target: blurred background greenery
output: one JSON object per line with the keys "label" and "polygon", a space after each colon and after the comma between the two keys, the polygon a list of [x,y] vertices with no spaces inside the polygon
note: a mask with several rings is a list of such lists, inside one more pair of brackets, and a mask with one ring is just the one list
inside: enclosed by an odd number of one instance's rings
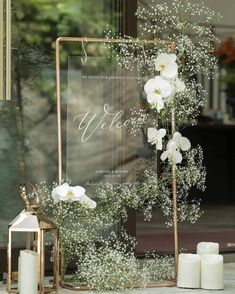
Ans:
{"label": "blurred background greenery", "polygon": [[[91,0],[12,0],[12,101],[1,101],[0,114],[0,134],[1,138],[0,149],[0,246],[6,247],[7,226],[10,220],[14,218],[23,208],[18,195],[18,187],[20,182],[27,180],[35,183],[43,180],[50,182],[57,179],[56,99],[55,90],[55,41],[57,37],[66,36],[103,37],[106,26],[111,26],[114,31],[120,32],[122,20],[122,9],[123,1]],[[67,68],[68,56],[81,54],[81,46],[76,44],[63,46],[61,53],[62,81],[66,82],[61,90],[65,93],[67,88]]]}

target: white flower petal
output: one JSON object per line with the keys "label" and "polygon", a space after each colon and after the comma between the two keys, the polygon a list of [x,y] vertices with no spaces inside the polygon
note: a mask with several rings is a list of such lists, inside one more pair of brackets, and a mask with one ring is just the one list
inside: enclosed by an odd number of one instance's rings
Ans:
{"label": "white flower petal", "polygon": [[69,189],[70,188],[68,183],[65,183],[61,185],[56,187],[55,190],[55,192],[58,196],[63,198],[64,196],[65,198]]}
{"label": "white flower petal", "polygon": [[162,77],[161,76],[157,76],[153,79],[148,80],[146,84],[145,85],[145,91],[147,94],[147,99],[148,103],[150,103],[152,108],[157,108],[158,112],[159,111],[164,107],[164,101],[161,99],[169,97],[170,96],[173,90],[173,87],[171,83]]}
{"label": "white flower petal", "polygon": [[156,95],[155,95],[151,93],[147,95],[147,100],[149,104],[157,103],[156,102]]}
{"label": "white flower petal", "polygon": [[144,87],[144,89],[147,95],[148,94],[153,93],[155,88],[155,79],[153,78],[151,79],[149,79],[146,83]]}
{"label": "white flower petal", "polygon": [[161,70],[161,75],[166,78],[168,79],[172,79],[176,77],[178,74],[178,65],[176,63],[173,63],[169,64],[162,72]]}
{"label": "white flower petal", "polygon": [[60,201],[72,201],[72,197],[70,197],[68,193],[65,195],[60,195],[59,198]]}
{"label": "white flower petal", "polygon": [[191,148],[191,144],[189,140],[185,137],[181,137],[180,142],[180,149],[181,147],[182,151],[186,151],[190,149]]}
{"label": "white flower petal", "polygon": [[59,197],[56,191],[56,189],[55,187],[52,191],[52,197],[54,201],[54,203],[58,203],[59,201]]}
{"label": "white flower petal", "polygon": [[161,157],[160,157],[162,161],[165,161],[168,157],[168,151],[164,151],[161,155]]}
{"label": "white flower petal", "polygon": [[169,150],[169,152],[172,152],[176,150],[177,148],[177,144],[173,141],[169,141],[167,145],[167,150]]}
{"label": "white flower petal", "polygon": [[173,135],[173,139],[172,139],[178,146],[180,144],[180,140],[182,136],[181,133],[177,132],[176,131]]}
{"label": "white flower petal", "polygon": [[172,157],[173,161],[177,164],[182,162],[182,156],[180,152],[175,150],[172,155],[174,155]]}
{"label": "white flower petal", "polygon": [[81,186],[74,186],[76,187],[72,187],[72,189],[73,193],[77,196],[75,197],[79,197],[83,195],[84,195],[86,190]]}
{"label": "white flower petal", "polygon": [[148,134],[148,137],[156,137],[158,132],[156,128],[148,128],[148,132],[147,130]]}
{"label": "white flower petal", "polygon": [[173,89],[172,85],[167,81],[165,80],[163,80],[161,84],[160,91],[161,89],[161,96],[165,98],[169,97],[172,93]]}
{"label": "white flower petal", "polygon": [[158,132],[158,136],[161,138],[165,137],[166,133],[166,129],[162,128],[163,129],[159,129]]}
{"label": "white flower petal", "polygon": [[97,203],[86,195],[85,194],[81,196],[79,200],[82,206],[89,209],[95,209],[97,205]]}
{"label": "white flower petal", "polygon": [[161,99],[157,99],[156,102],[156,107],[158,112],[160,112],[164,107],[164,102],[162,98]]}
{"label": "white flower petal", "polygon": [[150,143],[154,143],[156,141],[157,133],[157,129],[153,128],[148,128],[147,134],[148,138],[148,142]]}
{"label": "white flower petal", "polygon": [[161,65],[167,65],[171,63],[174,63],[176,61],[177,57],[175,54],[172,54],[162,53],[156,58],[155,62],[155,66],[157,71],[161,71],[162,69]]}

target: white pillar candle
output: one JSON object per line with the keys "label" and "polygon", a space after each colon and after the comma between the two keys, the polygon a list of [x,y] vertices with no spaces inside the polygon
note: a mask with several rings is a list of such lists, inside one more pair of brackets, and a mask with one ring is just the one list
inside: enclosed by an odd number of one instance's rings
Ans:
{"label": "white pillar candle", "polygon": [[201,256],[201,287],[202,289],[215,290],[219,290],[224,289],[224,284],[223,263],[223,255],[211,254],[209,255],[205,255]]}
{"label": "white pillar candle", "polygon": [[219,245],[218,243],[210,242],[200,242],[199,244],[198,242],[197,249],[197,254],[201,255],[202,257],[202,255],[213,254],[219,254]]}
{"label": "white pillar candle", "polygon": [[180,254],[179,257],[178,270],[178,274],[177,287],[184,288],[200,288],[200,273],[201,259],[199,255],[195,254]]}
{"label": "white pillar candle", "polygon": [[38,255],[36,252],[28,250],[24,250],[20,251],[20,256],[19,261],[20,259],[19,266],[19,278],[20,278],[18,282],[19,288],[19,293],[22,294],[37,294],[38,292],[38,266],[37,268],[38,260]]}

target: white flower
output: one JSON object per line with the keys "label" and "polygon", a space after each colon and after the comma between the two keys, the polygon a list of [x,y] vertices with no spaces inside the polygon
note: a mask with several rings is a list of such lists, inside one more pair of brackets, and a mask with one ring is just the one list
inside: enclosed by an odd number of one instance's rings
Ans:
{"label": "white flower", "polygon": [[176,62],[177,56],[174,54],[161,53],[156,59],[155,62],[155,67],[157,71],[160,71],[161,75],[166,78],[170,79],[175,78],[178,74],[178,66]]}
{"label": "white flower", "polygon": [[164,102],[162,98],[158,97],[157,97],[154,95],[151,94],[147,96],[147,100],[150,105],[151,103],[151,108],[156,108],[159,113],[164,107]]}
{"label": "white flower", "polygon": [[72,202],[74,201],[78,201],[81,196],[85,193],[85,189],[83,187],[79,186],[74,186],[76,187],[69,186],[68,182],[54,188],[52,192],[52,196],[55,202],[64,201]]}
{"label": "white flower", "polygon": [[178,149],[179,147],[182,151],[186,151],[190,149],[191,148],[191,144],[189,140],[185,137],[182,136],[179,132],[175,132],[172,139],[168,142],[168,146],[171,142],[174,142],[176,145]]}
{"label": "white flower", "polygon": [[97,205],[98,204],[86,195],[85,194],[81,196],[79,200],[82,206],[89,209],[95,209]]}
{"label": "white flower", "polygon": [[144,89],[147,95],[147,100],[151,105],[153,108],[157,108],[158,112],[159,111],[164,107],[164,98],[166,98],[170,96],[173,90],[172,86],[171,86],[170,82],[159,76],[154,77],[156,78],[149,79],[146,83],[144,87]]}
{"label": "white flower", "polygon": [[92,200],[87,196],[85,195],[85,191],[86,191],[83,187],[79,186],[74,186],[76,187],[71,186],[67,183],[65,183],[61,185],[56,187],[52,190],[52,196],[54,200],[55,203],[58,203],[59,201],[70,202],[79,201],[81,204],[82,205],[87,208],[92,208],[92,209],[96,207],[96,202]]}
{"label": "white flower", "polygon": [[156,145],[156,149],[158,150],[162,150],[162,139],[166,134],[166,129],[162,129],[164,128],[158,130],[155,128],[148,128],[148,133],[147,131],[148,138],[148,142],[152,144],[153,145],[157,144]]}
{"label": "white flower", "polygon": [[182,161],[182,157],[181,153],[177,150],[177,144],[174,142],[170,142],[167,147],[167,149],[166,151],[162,153],[161,158],[162,161],[165,161],[167,158],[175,164],[181,163]]}

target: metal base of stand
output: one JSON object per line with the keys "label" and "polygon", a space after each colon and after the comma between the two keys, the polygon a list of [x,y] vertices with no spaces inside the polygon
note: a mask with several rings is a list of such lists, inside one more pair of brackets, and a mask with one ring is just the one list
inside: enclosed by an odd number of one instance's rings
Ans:
{"label": "metal base of stand", "polygon": [[[81,286],[68,283],[61,283],[60,286],[62,288],[74,291],[86,291],[93,290],[88,287],[86,286]],[[176,287],[176,285],[177,285],[175,280],[173,280],[171,281],[162,282],[157,283],[153,283],[149,284],[143,288],[156,288],[171,287]],[[143,287],[141,287],[137,285],[132,285],[134,286],[128,286],[125,288],[136,289],[140,289]]]}

